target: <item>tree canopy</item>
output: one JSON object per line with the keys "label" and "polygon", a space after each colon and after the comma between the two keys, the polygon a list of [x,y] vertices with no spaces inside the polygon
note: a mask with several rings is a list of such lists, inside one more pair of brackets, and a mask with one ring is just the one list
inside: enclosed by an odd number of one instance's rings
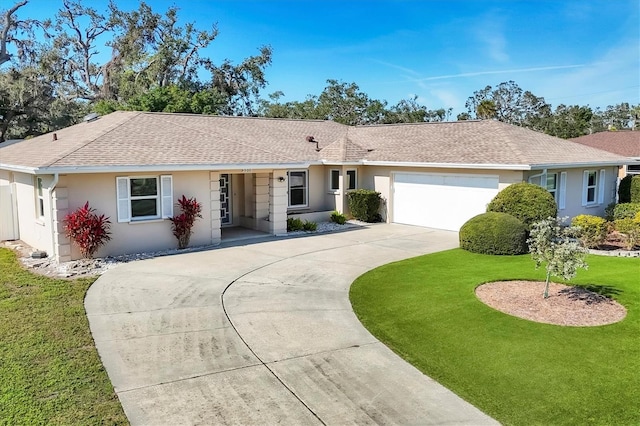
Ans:
{"label": "tree canopy", "polygon": [[[78,0],[65,0],[53,19],[43,21],[19,19],[20,11],[30,0],[21,0],[0,15],[0,91],[2,95],[0,125],[0,143],[8,136],[21,137],[48,131],[53,127],[72,124],[92,109],[108,112],[117,109],[139,109],[237,115],[256,115],[260,90],[266,86],[265,68],[271,64],[272,50],[269,46],[260,46],[257,53],[236,64],[227,59],[217,64],[202,53],[218,36],[217,25],[202,30],[193,23],[181,23],[176,6],[159,13],[142,1],[136,10],[121,10],[113,0],[101,11]],[[42,106],[51,105],[47,113],[43,114]],[[24,121],[37,121],[32,126],[25,126]]]}
{"label": "tree canopy", "polygon": [[[276,91],[264,99],[259,96],[267,86],[266,69],[271,64],[273,51],[269,45],[259,46],[256,53],[236,63],[228,59],[216,63],[205,54],[218,35],[217,23],[204,28],[180,20],[178,7],[172,6],[162,12],[155,11],[142,0],[134,10],[125,10],[112,0],[102,9],[80,0],[61,0],[61,7],[50,20],[37,20],[21,16],[30,0],[16,0],[13,5],[0,13],[0,140],[37,135],[76,123],[91,110],[104,115],[118,109],[229,115],[244,115],[283,118],[331,120],[350,125],[433,122],[451,120],[452,108],[428,109],[415,95],[390,106],[386,100],[373,99],[356,84],[329,78],[322,93],[308,95],[305,100],[282,102],[284,92]],[[521,88],[512,80],[475,91],[466,102],[467,111],[457,115],[457,120],[494,119],[564,138],[570,138],[609,129],[640,128],[640,106],[623,102],[601,109],[588,106],[559,104],[554,110],[543,98]]]}

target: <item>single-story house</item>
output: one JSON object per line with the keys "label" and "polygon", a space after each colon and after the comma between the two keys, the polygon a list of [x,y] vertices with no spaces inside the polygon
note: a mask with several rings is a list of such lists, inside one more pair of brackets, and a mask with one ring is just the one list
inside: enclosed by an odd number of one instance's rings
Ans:
{"label": "single-story house", "polygon": [[112,240],[96,254],[104,256],[177,247],[167,219],[174,214],[177,197],[194,197],[203,204],[202,218],[196,222],[190,245],[219,244],[225,227],[239,226],[278,235],[286,234],[287,218],[296,216],[315,221],[328,218],[331,211],[348,212],[347,192],[360,188],[379,191],[383,199],[382,216],[385,221],[457,231],[466,220],[485,211],[487,203],[505,186],[526,180],[547,188],[556,198],[561,216],[573,216],[583,213],[601,215],[608,204],[615,200],[617,170],[627,158],[493,120],[366,126],[347,126],[330,121],[276,119],[119,111],[102,117],[89,116],[82,123],[0,148],[0,239],[18,239],[63,261],[79,257],[79,252],[64,235],[63,222],[65,215],[89,202],[91,207],[111,218]]}
{"label": "single-story house", "polygon": [[640,174],[640,131],[636,130],[618,130],[616,131],[605,131],[579,137],[570,140],[588,146],[626,157],[631,161],[627,165],[621,165],[619,172],[619,177],[622,178],[629,174]]}

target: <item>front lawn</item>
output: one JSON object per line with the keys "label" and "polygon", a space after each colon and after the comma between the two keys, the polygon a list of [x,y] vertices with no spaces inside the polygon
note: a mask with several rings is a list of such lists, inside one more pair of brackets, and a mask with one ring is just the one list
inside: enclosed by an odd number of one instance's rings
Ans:
{"label": "front lawn", "polygon": [[99,358],[91,336],[83,304],[85,294],[94,279],[85,279],[70,281],[52,279],[30,273],[22,268],[12,251],[0,247],[0,424],[22,425],[51,424],[78,425],[101,424],[128,424],[127,420]]}
{"label": "front lawn", "polygon": [[566,327],[536,323],[507,315],[484,305],[474,294],[475,287],[486,282],[511,279],[544,280],[543,270],[536,271],[530,256],[492,256],[475,254],[456,249],[385,265],[359,277],[351,287],[350,296],[354,310],[362,322],[375,336],[416,367],[460,396],[504,424],[530,425],[583,424],[637,425],[640,420],[640,259],[588,256],[589,271],[580,270],[573,284],[600,285],[628,310],[627,317],[617,324],[595,327]]}

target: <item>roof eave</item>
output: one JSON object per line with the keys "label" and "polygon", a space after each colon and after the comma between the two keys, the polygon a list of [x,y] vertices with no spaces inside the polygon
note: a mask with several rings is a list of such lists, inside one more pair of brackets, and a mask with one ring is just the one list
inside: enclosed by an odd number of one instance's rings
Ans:
{"label": "roof eave", "polygon": [[575,168],[594,167],[621,166],[635,163],[632,161],[627,160],[619,161],[609,160],[607,161],[593,161],[587,162],[565,163],[551,163],[531,164],[531,170],[536,170],[547,169],[554,168],[552,169],[565,168]]}
{"label": "roof eave", "polygon": [[31,168],[7,165],[0,164],[0,169],[5,169],[13,171],[24,172],[32,174],[75,174],[98,173],[122,173],[175,172],[230,170],[248,173],[259,170],[286,169],[296,168],[301,169],[308,168],[311,162],[296,162],[294,163],[250,163],[220,164],[178,164],[156,165],[130,165],[108,166],[57,166]]}
{"label": "roof eave", "polygon": [[363,160],[362,164],[365,165],[377,166],[400,167],[440,168],[467,169],[483,169],[506,170],[531,170],[531,166],[524,164],[507,164],[485,163],[481,163],[477,164],[473,163],[436,163],[414,162],[373,161]]}
{"label": "roof eave", "polygon": [[13,172],[17,172],[31,174],[37,174],[38,167],[23,166],[15,165],[0,163],[0,170],[7,170]]}

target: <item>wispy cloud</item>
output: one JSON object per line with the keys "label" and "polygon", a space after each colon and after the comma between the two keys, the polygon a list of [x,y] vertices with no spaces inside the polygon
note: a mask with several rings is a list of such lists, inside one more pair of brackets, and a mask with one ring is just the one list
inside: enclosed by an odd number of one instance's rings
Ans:
{"label": "wispy cloud", "polygon": [[513,69],[496,70],[472,72],[434,76],[418,78],[407,77],[407,79],[415,83],[438,80],[443,80],[459,78],[473,77],[487,75],[523,73],[546,71],[566,69],[579,68],[587,67],[587,64],[575,64],[573,65],[562,65],[538,67],[519,68]]}
{"label": "wispy cloud", "polygon": [[502,63],[506,63],[510,60],[507,50],[507,41],[504,35],[504,14],[498,10],[482,17],[475,27],[474,37],[479,44],[483,46],[485,54],[494,61]]}
{"label": "wispy cloud", "polygon": [[372,62],[375,62],[382,65],[402,71],[408,74],[410,74],[414,76],[419,76],[420,74],[419,72],[412,69],[395,64],[385,61],[375,59],[371,59]]}

